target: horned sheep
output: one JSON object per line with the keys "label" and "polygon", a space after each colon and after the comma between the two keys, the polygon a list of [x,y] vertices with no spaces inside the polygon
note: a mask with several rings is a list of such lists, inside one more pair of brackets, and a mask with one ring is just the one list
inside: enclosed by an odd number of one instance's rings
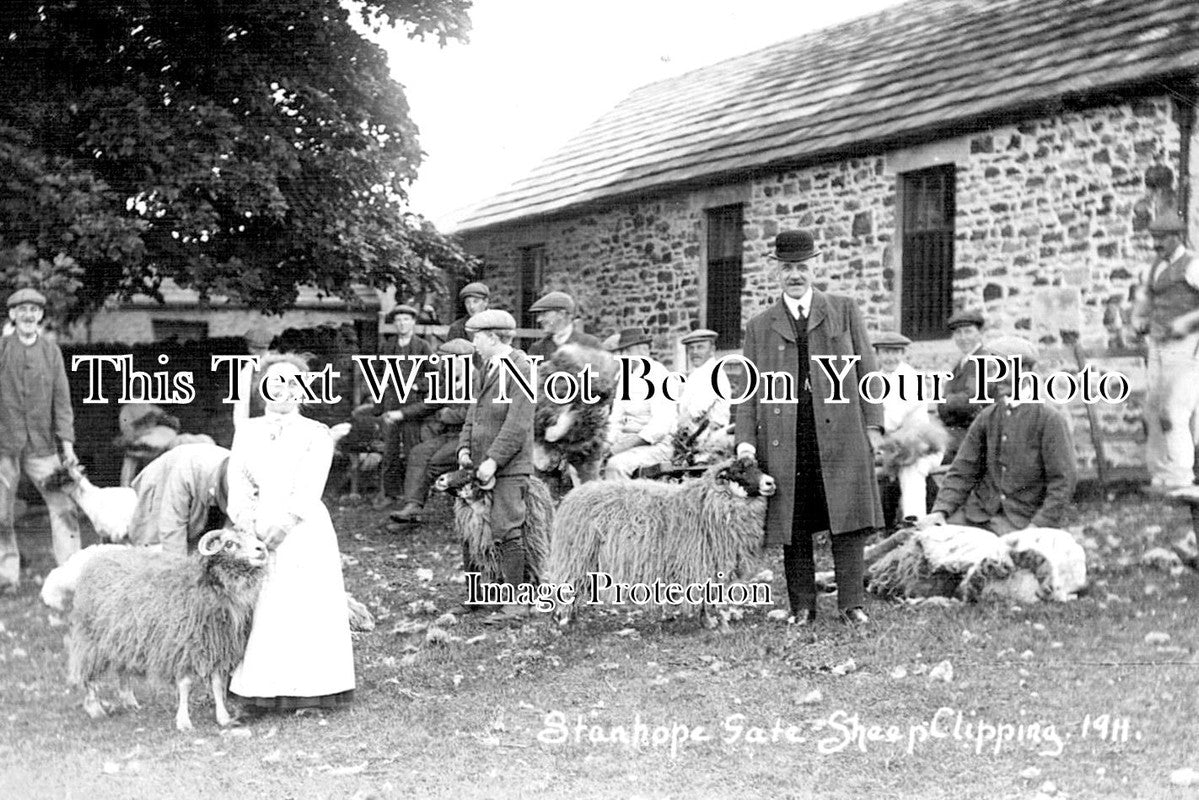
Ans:
{"label": "horned sheep", "polygon": [[182,731],[191,729],[188,698],[193,681],[207,678],[211,683],[218,725],[225,726],[232,721],[224,703],[228,676],[243,657],[257,597],[265,574],[268,557],[265,545],[249,532],[219,529],[203,535],[198,545],[198,555],[190,557],[140,548],[110,548],[94,554],[80,572],[75,589],[68,646],[70,680],[86,688],[85,711],[94,718],[106,714],[97,696],[95,680],[111,669],[119,674],[121,702],[127,707],[139,707],[126,682],[129,675],[144,675],[176,684],[179,695],[175,726]]}
{"label": "horned sheep", "polygon": [[[594,482],[579,487],[565,497],[555,512],[549,573],[550,583],[574,585],[575,605],[598,599],[586,595],[589,573],[606,573],[614,584],[699,584],[742,576],[754,556],[762,551],[767,498],[776,491],[775,481],[750,459],[724,461],[709,468],[702,476],[677,484],[638,479]],[[570,608],[560,609],[562,622],[570,619]]]}

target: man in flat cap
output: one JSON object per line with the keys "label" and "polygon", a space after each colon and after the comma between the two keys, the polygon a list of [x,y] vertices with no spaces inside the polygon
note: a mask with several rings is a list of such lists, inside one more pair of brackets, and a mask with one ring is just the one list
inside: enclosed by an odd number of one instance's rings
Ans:
{"label": "man in flat cap", "polygon": [[575,302],[569,294],[559,291],[552,291],[540,298],[528,310],[535,315],[542,330],[546,332],[546,336],[532,344],[528,349],[528,356],[541,356],[548,360],[558,348],[567,343],[572,343],[591,348],[598,348],[602,345],[596,337],[578,330],[574,320],[576,308]]}
{"label": "man in flat cap", "polygon": [[[783,545],[784,565],[793,624],[806,625],[815,620],[817,605],[813,543],[816,533],[830,531],[841,620],[858,626],[869,621],[864,609],[864,540],[883,525],[872,450],[882,441],[882,408],[863,401],[856,389],[860,377],[876,368],[874,355],[855,299],[814,290],[814,263],[819,254],[812,236],[806,231],[780,231],[771,257],[781,296],[777,303],[747,322],[743,355],[760,370],[787,373],[793,377],[796,402],[763,404],[763,387],[736,408],[737,456],[755,457],[780,487],[767,505],[766,545]],[[846,369],[844,403],[827,402],[835,387],[812,357],[833,356],[836,370]],[[860,356],[858,363],[848,367],[842,356]]]}
{"label": "man in flat cap", "polygon": [[604,479],[629,478],[640,467],[671,461],[671,435],[676,419],[676,405],[661,389],[669,373],[661,363],[650,357],[651,338],[640,328],[626,328],[604,342],[605,349],[628,361],[627,371],[632,377],[627,387],[619,387],[610,413],[607,439],[610,456],[604,469]]}
{"label": "man in flat cap", "polygon": [[[516,387],[514,379],[504,373],[510,366],[531,382],[532,364],[526,354],[512,347],[516,324],[510,313],[490,308],[471,317],[466,326],[476,351],[485,365],[483,374],[477,383],[476,402],[469,405],[458,443],[458,464],[465,468],[475,468],[478,480],[484,484],[495,478],[490,515],[490,526],[504,583],[515,586],[525,581],[526,558],[521,531],[526,519],[529,481],[532,472],[534,402]],[[486,619],[490,625],[525,619],[529,610],[526,606],[511,603]],[[506,384],[509,402],[498,402],[502,384]]]}
{"label": "man in flat cap", "polygon": [[[382,461],[382,495],[373,502],[375,508],[385,508],[402,495],[404,480],[404,459],[421,440],[422,421],[434,411],[423,402],[427,390],[426,375],[433,369],[427,361],[419,368],[407,361],[400,364],[400,371],[405,381],[415,368],[420,372],[412,386],[412,390],[401,400],[394,391],[388,391],[379,404],[374,407],[374,413],[380,415],[384,426],[384,451]],[[433,355],[433,349],[429,342],[415,334],[416,320],[419,314],[416,308],[407,304],[399,304],[386,315],[385,323],[394,325],[396,337],[382,346],[380,355],[392,355],[408,357]],[[361,405],[355,413],[362,413],[365,409]]]}
{"label": "man in flat cap", "polygon": [[1149,226],[1156,258],[1144,275],[1136,291],[1132,323],[1140,333],[1148,333],[1148,388],[1144,413],[1148,433],[1146,455],[1151,481],[1150,491],[1199,503],[1199,487],[1194,486],[1196,430],[1193,424],[1199,403],[1199,259],[1185,247],[1185,225],[1176,213],[1167,210],[1154,219]]}
{"label": "man in flat cap", "polygon": [[[982,405],[982,410],[972,423],[937,494],[932,513],[921,520],[920,525],[951,523],[984,528],[1001,535],[1028,527],[1064,527],[1068,522],[1068,512],[1077,479],[1076,457],[1073,442],[1065,416],[1049,403],[1016,402],[1010,399],[1014,387],[1010,378],[992,383],[989,394],[997,402]],[[1026,372],[1036,365],[1037,349],[1027,340],[1012,335],[991,342],[992,354],[1009,359],[1020,358],[1020,368]]]}
{"label": "man in flat cap", "polygon": [[7,301],[9,319],[15,326],[14,334],[0,338],[0,589],[19,586],[20,557],[14,525],[14,508],[21,472],[25,473],[41,493],[49,511],[54,556],[57,564],[62,564],[80,548],[80,536],[75,504],[64,492],[43,490],[42,483],[63,463],[77,462],[74,446],[73,412],[63,357],[58,346],[41,335],[40,325],[45,314],[46,297],[31,287],[12,292]]}
{"label": "man in flat cap", "polygon": [[873,344],[880,371],[889,380],[889,388],[882,401],[884,437],[882,448],[885,474],[880,480],[884,516],[890,529],[902,518],[926,516],[928,507],[927,478],[931,471],[942,463],[948,435],[941,424],[930,417],[928,403],[917,398],[923,378],[905,359],[911,340],[896,331],[884,331],[873,337]]}
{"label": "man in flat cap", "polygon": [[[690,371],[679,397],[677,410],[675,443],[689,442],[686,462],[699,464],[708,463],[730,456],[734,445],[732,430],[732,407],[729,399],[733,396],[732,387],[727,375],[722,371],[715,375],[720,391],[713,389],[713,373],[717,372],[716,343],[718,335],[715,330],[698,328],[681,337],[680,343],[684,345]],[[684,454],[675,452],[674,457],[681,460]]]}
{"label": "man in flat cap", "polygon": [[951,315],[947,325],[961,357],[952,371],[951,379],[945,384],[944,402],[937,406],[938,415],[951,434],[950,444],[945,454],[946,461],[951,461],[972,421],[985,406],[969,402],[977,393],[977,374],[976,359],[992,353],[983,344],[982,332],[985,322],[981,313],[975,310],[960,310]]}
{"label": "man in flat cap", "polygon": [[471,282],[462,288],[458,295],[466,311],[465,315],[452,322],[446,335],[446,341],[457,339],[468,340],[465,326],[470,317],[485,310],[489,307],[490,295],[490,288],[482,282]]}
{"label": "man in flat cap", "polygon": [[[429,490],[435,479],[456,466],[459,438],[470,403],[441,403],[425,400],[426,404],[433,410],[424,423],[424,439],[409,451],[406,467],[402,508],[390,515],[392,520],[401,523],[413,522],[419,519]],[[466,339],[451,339],[438,346],[437,351],[442,360],[439,366],[442,391],[447,392],[446,385],[452,378],[453,384],[448,390],[452,397],[467,397],[466,388],[467,371],[463,361],[469,361],[475,354],[474,346]]]}

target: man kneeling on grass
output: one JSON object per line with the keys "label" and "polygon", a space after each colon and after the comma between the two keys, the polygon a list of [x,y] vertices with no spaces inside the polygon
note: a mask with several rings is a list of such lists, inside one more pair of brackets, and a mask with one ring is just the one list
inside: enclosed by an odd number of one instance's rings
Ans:
{"label": "man kneeling on grass", "polygon": [[[526,354],[512,347],[516,323],[509,312],[492,309],[475,314],[467,322],[467,332],[472,335],[476,353],[485,366],[474,402],[469,407],[459,440],[458,463],[464,468],[474,467],[479,481],[485,485],[494,478],[494,484],[489,522],[504,583],[515,587],[523,583],[526,564],[522,532],[527,517],[527,498],[532,470],[534,405],[531,399],[515,386],[515,379],[505,373],[510,367],[518,371],[527,381],[531,380],[532,365]],[[530,613],[527,604],[506,604],[484,621],[490,625],[522,620]],[[501,388],[505,388],[510,402],[498,402]]]}
{"label": "man kneeling on grass", "polygon": [[[1048,403],[1017,402],[1010,400],[1011,380],[992,382],[990,395],[997,400],[975,417],[939,490],[932,513],[920,519],[919,526],[950,523],[984,528],[1001,535],[1028,527],[1062,527],[1077,480],[1073,441],[1064,415]],[[1003,337],[990,345],[995,354],[1006,358],[1021,357],[1020,369],[1029,370],[1035,365],[1037,354],[1033,344],[1018,337]]]}

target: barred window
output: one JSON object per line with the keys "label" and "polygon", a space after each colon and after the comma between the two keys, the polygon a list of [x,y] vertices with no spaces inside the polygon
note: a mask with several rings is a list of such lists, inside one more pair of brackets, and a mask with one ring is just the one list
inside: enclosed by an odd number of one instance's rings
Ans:
{"label": "barred window", "polygon": [[707,282],[706,312],[707,326],[718,333],[717,349],[734,349],[740,347],[741,339],[742,253],[743,247],[743,205],[737,204],[707,210]]}
{"label": "barred window", "polygon": [[952,312],[954,257],[955,165],[949,164],[903,174],[901,178],[902,204],[902,262],[901,331],[913,340],[926,340],[945,336],[947,322]]}

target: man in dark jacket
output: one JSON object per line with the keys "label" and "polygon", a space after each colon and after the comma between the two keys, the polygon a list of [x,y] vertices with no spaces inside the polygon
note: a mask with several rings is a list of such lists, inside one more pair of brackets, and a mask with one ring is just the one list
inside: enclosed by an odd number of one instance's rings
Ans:
{"label": "man in dark jacket", "polygon": [[470,317],[487,309],[489,304],[490,292],[489,287],[481,282],[470,282],[459,291],[459,297],[465,308],[466,314],[452,322],[445,337],[447,342],[457,339],[466,340],[469,344],[469,337],[466,331],[466,324]]}
{"label": "man in dark jacket", "polygon": [[[761,404],[762,388],[736,408],[735,437],[738,456],[754,456],[780,487],[767,506],[766,545],[783,545],[784,564],[793,623],[807,625],[815,619],[817,599],[812,538],[821,531],[830,531],[841,619],[853,624],[865,624],[863,547],[867,535],[883,526],[873,451],[882,440],[882,407],[862,400],[857,389],[859,376],[875,370],[875,358],[855,299],[814,291],[811,261],[820,255],[807,231],[783,231],[775,238],[775,273],[782,295],[777,303],[747,323],[743,355],[760,370],[792,375],[796,402]],[[847,371],[841,383],[846,403],[828,403],[835,385],[814,358],[830,356],[832,369]],[[848,366],[842,356],[861,357],[854,366]]]}
{"label": "man in dark jacket", "polygon": [[528,349],[528,356],[541,356],[548,360],[558,348],[567,343],[572,343],[599,350],[601,343],[597,338],[578,329],[575,323],[576,306],[572,297],[564,292],[553,291],[538,299],[528,310],[537,317],[539,326],[546,332],[546,336],[532,344]]}
{"label": "man in dark jacket", "polygon": [[40,324],[45,313],[46,297],[34,288],[22,288],[11,294],[7,302],[9,318],[15,326],[15,333],[0,338],[0,589],[18,587],[20,578],[20,556],[14,526],[14,507],[22,470],[42,494],[49,512],[54,558],[61,565],[80,548],[80,535],[75,504],[64,492],[43,490],[42,483],[64,462],[77,462],[74,447],[73,412],[62,353],[57,345],[42,335]]}
{"label": "man in dark jacket", "polygon": [[[426,438],[410,450],[405,473],[404,506],[390,515],[392,520],[403,523],[419,519],[429,488],[437,477],[453,469],[456,464],[459,438],[470,403],[442,403],[426,400],[426,404],[434,409],[425,424]],[[456,356],[474,357],[474,346],[464,339],[451,339],[438,347],[438,354],[443,357],[441,374],[444,382],[451,373],[450,366]],[[452,373],[456,383],[450,390],[453,397],[466,397],[464,382],[467,374],[461,364],[455,364]]]}
{"label": "man in dark jacket", "polygon": [[194,443],[174,447],[149,463],[132,481],[132,487],[137,493],[138,503],[130,524],[129,540],[132,545],[161,545],[164,551],[187,554],[189,543],[197,541],[202,534],[224,524],[228,492],[227,470],[230,450],[214,444]]}
{"label": "man in dark jacket", "polygon": [[[971,425],[940,488],[931,514],[921,520],[920,525],[951,523],[985,528],[1001,535],[1028,527],[1062,527],[1077,480],[1074,446],[1064,414],[1046,403],[1013,403],[1009,398],[1012,388],[1008,380],[993,383],[990,395],[998,400],[984,407]],[[992,343],[993,354],[1021,358],[1021,369],[1027,371],[1035,364],[1036,352],[1029,341],[1007,336]]]}
{"label": "man in dark jacket", "polygon": [[976,311],[958,311],[951,316],[948,325],[955,345],[962,355],[952,372],[951,378],[945,386],[945,402],[937,406],[938,415],[952,435],[943,463],[951,462],[971,423],[986,406],[969,402],[977,394],[977,374],[976,358],[991,354],[990,350],[983,346],[982,333],[985,322],[982,314]]}
{"label": "man in dark jacket", "polygon": [[[467,324],[476,351],[485,365],[477,383],[476,402],[470,405],[459,439],[458,462],[461,467],[474,467],[479,481],[484,484],[495,478],[489,522],[504,583],[515,586],[523,582],[526,564],[522,533],[527,514],[527,498],[532,464],[534,403],[516,384],[515,379],[507,372],[509,365],[530,382],[532,375],[532,364],[524,353],[512,347],[516,322],[508,312],[488,309],[472,317]],[[528,606],[506,605],[486,620],[493,623],[524,619],[528,612]],[[511,402],[500,402],[501,389],[506,392]]]}

